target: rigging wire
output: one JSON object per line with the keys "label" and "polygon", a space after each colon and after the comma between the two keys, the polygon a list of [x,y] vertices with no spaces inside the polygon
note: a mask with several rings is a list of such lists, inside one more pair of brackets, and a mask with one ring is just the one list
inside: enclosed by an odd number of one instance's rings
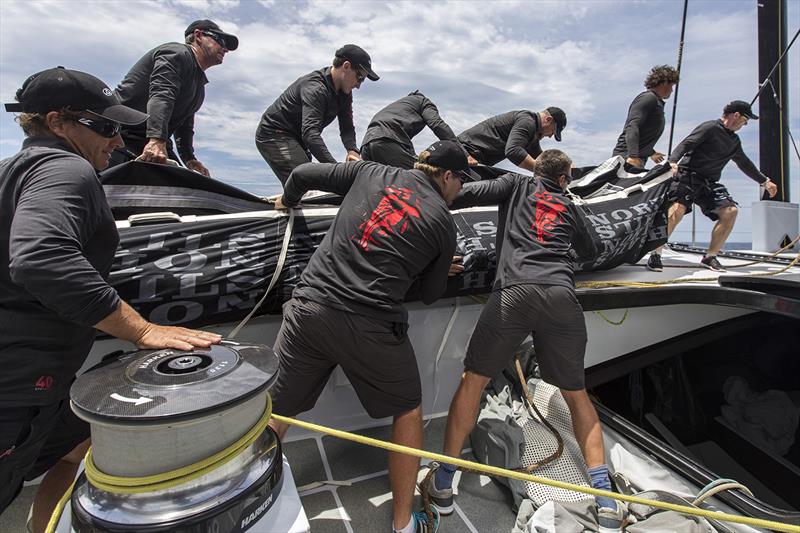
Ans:
{"label": "rigging wire", "polygon": [[675,85],[670,133],[667,155],[668,157],[672,151],[673,138],[675,123],[677,106],[678,94],[680,83],[680,74],[682,61],[687,14],[688,6],[688,0],[684,0],[684,4],[680,39],[679,44],[677,64],[678,81]]}

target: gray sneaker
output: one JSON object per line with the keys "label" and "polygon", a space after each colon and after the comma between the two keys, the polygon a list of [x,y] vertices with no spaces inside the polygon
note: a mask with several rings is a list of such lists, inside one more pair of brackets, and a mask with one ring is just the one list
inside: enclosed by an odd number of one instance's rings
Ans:
{"label": "gray sneaker", "polygon": [[438,462],[431,462],[427,467],[429,471],[425,478],[419,483],[419,491],[423,495],[423,484],[426,484],[425,487],[430,498],[431,503],[442,516],[446,516],[452,514],[454,510],[454,497],[452,488],[441,489],[437,489],[435,485],[435,472],[440,466]]}
{"label": "gray sneaker", "polygon": [[726,272],[726,270],[718,260],[716,256],[704,256],[701,260],[701,264],[705,267],[713,271]]}
{"label": "gray sneaker", "polygon": [[621,531],[626,517],[626,513],[621,501],[616,501],[617,507],[614,509],[607,507],[597,507],[599,531],[601,533],[607,533]]}

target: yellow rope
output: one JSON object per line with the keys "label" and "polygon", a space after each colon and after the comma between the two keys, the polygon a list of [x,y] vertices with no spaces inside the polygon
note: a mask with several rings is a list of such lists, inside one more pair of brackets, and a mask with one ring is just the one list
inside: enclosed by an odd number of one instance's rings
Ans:
{"label": "yellow rope", "polygon": [[276,421],[358,443],[384,449],[390,451],[451,464],[461,467],[479,471],[489,475],[506,477],[528,482],[536,483],[596,496],[604,496],[610,498],[702,517],[714,520],[732,522],[757,527],[792,533],[800,533],[800,527],[780,522],[713,511],[641,498],[599,489],[577,485],[483,464],[387,442],[330,428],[315,424],[273,414],[272,418]]}
{"label": "yellow rope", "polygon": [[622,317],[619,321],[614,321],[606,316],[603,312],[598,310],[593,312],[596,314],[609,324],[616,326],[621,325],[627,318],[629,314],[629,309],[626,309]]}

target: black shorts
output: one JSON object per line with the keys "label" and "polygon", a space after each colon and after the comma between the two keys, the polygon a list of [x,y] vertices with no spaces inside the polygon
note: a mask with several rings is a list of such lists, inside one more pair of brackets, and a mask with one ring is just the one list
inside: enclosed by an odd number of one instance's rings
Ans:
{"label": "black shorts", "polygon": [[573,289],[563,286],[526,283],[514,285],[493,291],[483,309],[469,343],[464,365],[466,369],[486,377],[495,378],[506,368],[515,350],[528,334],[532,335],[536,354],[543,380],[563,390],[579,390],[585,388],[584,361],[587,336],[583,311]]}
{"label": "black shorts", "polygon": [[714,221],[720,217],[714,212],[720,208],[739,205],[733,199],[725,186],[718,182],[710,182],[695,173],[683,171],[679,171],[672,183],[668,195],[670,203],[679,203],[686,208],[686,214],[691,212],[693,203],[699,206],[705,216]]}
{"label": "black shorts", "polygon": [[399,143],[386,139],[376,139],[361,147],[361,156],[363,160],[377,162],[386,165],[409,170],[414,168],[414,164],[418,158],[413,152]]}
{"label": "black shorts", "polygon": [[25,480],[32,480],[44,473],[76,447],[90,436],[89,425],[75,416],[69,406],[69,399],[45,406],[25,407],[0,407],[0,452],[3,456],[0,460],[0,513],[8,506],[20,491]]}
{"label": "black shorts", "polygon": [[258,151],[273,171],[282,184],[286,182],[293,169],[300,165],[311,161],[311,155],[294,136],[286,133],[271,133],[273,134],[258,135],[255,141]]}
{"label": "black shorts", "polygon": [[374,419],[402,414],[419,406],[421,401],[421,386],[417,364],[413,348],[406,334],[407,324],[386,321],[343,311],[307,300],[292,299],[284,305],[283,321],[273,348],[280,359],[279,375],[272,389],[273,412],[286,416],[293,416],[313,408],[332,372],[337,365],[342,367],[366,411]]}

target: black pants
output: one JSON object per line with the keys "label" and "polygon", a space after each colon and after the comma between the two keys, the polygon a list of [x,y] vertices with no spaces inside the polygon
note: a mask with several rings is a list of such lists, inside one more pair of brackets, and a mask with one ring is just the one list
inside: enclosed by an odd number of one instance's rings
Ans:
{"label": "black pants", "polygon": [[363,160],[377,162],[386,165],[408,170],[413,169],[414,164],[417,160],[417,156],[406,147],[396,142],[386,139],[376,139],[361,147],[361,156]]}
{"label": "black pants", "polygon": [[259,132],[255,141],[258,150],[282,184],[286,182],[293,169],[300,165],[311,161],[311,155],[292,134],[280,133],[263,134]]}

